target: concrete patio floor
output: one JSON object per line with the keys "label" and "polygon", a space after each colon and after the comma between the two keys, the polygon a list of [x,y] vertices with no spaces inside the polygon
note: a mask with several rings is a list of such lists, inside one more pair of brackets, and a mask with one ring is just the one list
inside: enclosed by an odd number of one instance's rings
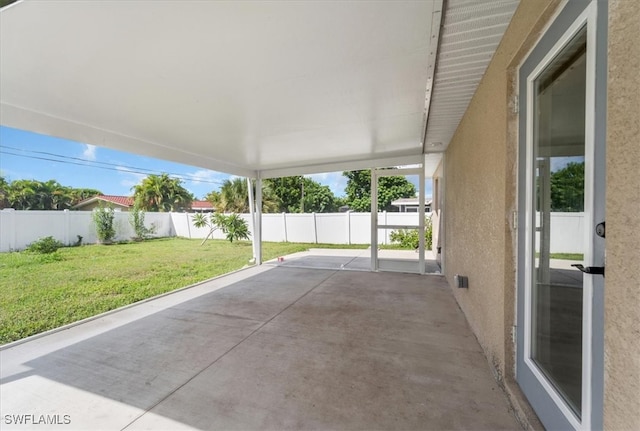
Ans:
{"label": "concrete patio floor", "polygon": [[[271,265],[304,268],[343,270],[371,271],[371,249],[330,249],[312,248],[307,251],[291,254],[281,261],[275,259],[265,263]],[[382,249],[378,250],[379,268],[385,271],[419,273],[418,252],[413,250],[392,250]],[[440,267],[434,258],[432,250],[426,250],[425,273],[432,274],[440,274]]]}
{"label": "concrete patio floor", "polygon": [[[1,383],[0,392],[2,429],[103,429],[107,430],[168,429],[421,429],[520,429],[490,371],[488,363],[442,276],[261,266],[241,271],[0,350]],[[55,420],[66,425],[14,425],[15,420],[31,415],[30,421]]]}

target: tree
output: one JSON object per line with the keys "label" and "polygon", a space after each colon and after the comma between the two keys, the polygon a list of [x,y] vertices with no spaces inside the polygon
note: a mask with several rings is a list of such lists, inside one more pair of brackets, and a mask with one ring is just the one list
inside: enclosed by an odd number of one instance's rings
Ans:
{"label": "tree", "polygon": [[192,194],[182,186],[182,180],[175,178],[171,178],[168,174],[164,173],[160,175],[150,175],[143,179],[141,183],[133,187],[134,195],[134,200],[139,206],[141,210],[158,212],[181,211],[189,209],[194,198]]}
{"label": "tree", "polygon": [[88,199],[94,196],[100,195],[104,194],[100,191],[95,189],[87,188],[71,188],[71,194],[73,199],[73,205],[74,205],[83,200]]}
{"label": "tree", "polygon": [[[347,185],[345,190],[347,195],[346,201],[351,210],[358,212],[367,212],[371,210],[371,170],[359,170],[357,171],[347,171],[342,173],[348,180]],[[403,176],[379,177],[378,188],[378,210],[383,211],[397,211],[397,208],[392,206],[391,202],[400,198],[408,198],[417,196],[415,186],[411,183]]]}
{"label": "tree", "polygon": [[214,209],[216,209],[220,207],[221,203],[221,193],[218,191],[212,191],[205,195],[204,200],[205,200],[211,203]]}
{"label": "tree", "polygon": [[249,238],[249,234],[248,225],[246,221],[237,214],[233,213],[235,214],[223,215],[224,219],[222,226],[222,230],[226,237],[230,242],[243,239],[248,240]]}
{"label": "tree", "polygon": [[17,180],[10,183],[8,198],[9,207],[19,210],[28,210],[37,209],[38,201],[36,190],[37,190],[37,185],[35,181],[29,180]]}
{"label": "tree", "polygon": [[197,228],[207,227],[210,229],[207,235],[202,242],[202,246],[214,232],[215,230],[220,229],[226,236],[227,240],[233,242],[234,240],[249,239],[249,231],[247,222],[237,214],[234,213],[227,215],[218,212],[207,215],[200,213],[194,215],[193,220],[194,226]]}
{"label": "tree", "polygon": [[550,181],[551,195],[551,211],[558,212],[580,212],[584,211],[584,162],[577,163],[575,162],[570,162],[563,168],[555,172],[551,173]]}
{"label": "tree", "polygon": [[[246,178],[236,178],[224,180],[219,192],[214,191],[208,194],[207,198],[212,204],[217,212],[230,213],[246,213],[250,212],[247,183]],[[273,212],[277,212],[280,206],[279,201],[269,186],[269,184],[265,182],[262,189],[262,211],[266,213]],[[254,197],[255,195],[255,182],[252,182],[254,189]]]}
{"label": "tree", "polygon": [[9,192],[9,182],[2,176],[0,176],[0,210],[1,210],[9,206],[8,196]]}
{"label": "tree", "polygon": [[50,180],[46,182],[39,182],[37,192],[39,203],[39,209],[44,210],[61,210],[70,208],[73,204],[73,198],[72,189],[62,185],[55,180]]}
{"label": "tree", "polygon": [[315,181],[313,179],[301,176],[294,176],[270,179],[266,179],[265,182],[278,198],[280,202],[279,212],[286,212],[295,213],[306,212],[331,212],[337,210],[336,198],[330,188]]}
{"label": "tree", "polygon": [[304,206],[301,210],[301,212],[315,212],[319,213],[328,212],[334,212],[338,210],[339,206],[336,198],[329,186],[323,185],[309,178],[304,178],[304,196],[303,200]]}
{"label": "tree", "polygon": [[2,202],[2,197],[0,197],[0,205],[4,205],[18,210],[61,210],[68,209],[80,201],[88,197],[101,194],[100,190],[88,189],[77,189],[65,186],[52,179],[45,182],[24,179],[14,181],[10,183],[4,181],[3,185],[0,181],[0,186],[4,191],[4,202]]}
{"label": "tree", "polygon": [[304,186],[302,176],[292,176],[288,177],[265,179],[264,181],[278,198],[279,202],[278,212],[282,212],[295,213],[300,212],[302,195],[302,190]]}

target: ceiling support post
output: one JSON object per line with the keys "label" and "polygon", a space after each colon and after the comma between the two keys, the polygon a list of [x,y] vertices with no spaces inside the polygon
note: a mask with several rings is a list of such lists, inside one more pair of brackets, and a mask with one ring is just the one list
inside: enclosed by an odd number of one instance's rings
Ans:
{"label": "ceiling support post", "polygon": [[255,202],[255,213],[254,236],[253,234],[256,259],[256,265],[262,265],[262,181],[261,174],[259,171],[256,176],[255,187],[255,193],[256,197]]}

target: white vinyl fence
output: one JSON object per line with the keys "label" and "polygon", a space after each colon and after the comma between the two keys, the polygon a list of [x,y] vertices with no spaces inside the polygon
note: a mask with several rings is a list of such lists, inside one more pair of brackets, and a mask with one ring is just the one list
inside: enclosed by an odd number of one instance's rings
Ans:
{"label": "white vinyl fence", "polygon": [[[346,212],[344,213],[317,213],[293,214],[289,213],[269,214],[262,214],[262,241],[279,242],[293,242],[339,244],[370,244],[370,231],[371,213],[358,213]],[[209,231],[208,227],[197,229],[193,226],[192,218],[193,214],[187,213],[171,213],[171,218],[176,236],[191,238],[204,238]],[[407,225],[418,225],[418,213],[383,213],[379,214],[380,224]],[[389,237],[391,230],[387,230],[384,234],[380,233],[380,244],[386,244],[390,242]],[[251,232],[253,227],[249,214],[240,214],[248,222]],[[225,236],[219,231],[214,231],[213,238],[221,239]]]}
{"label": "white vinyl fence", "polygon": [[[82,237],[82,244],[96,243],[97,239],[95,228],[92,219],[92,211],[27,211],[1,210],[0,215],[0,252],[20,250],[25,248],[31,243],[41,238],[51,236],[66,245],[73,245],[78,239],[78,235]],[[153,237],[166,237],[175,236],[169,213],[145,213],[145,225],[150,228],[152,225],[155,229]],[[116,229],[116,241],[127,240],[136,235],[129,222],[130,213],[116,211],[114,221]]]}
{"label": "white vinyl fence", "polygon": [[[262,219],[263,240],[275,242],[296,242],[342,244],[370,244],[370,213],[347,213],[277,214],[263,214]],[[78,235],[82,236],[82,244],[95,243],[97,238],[90,211],[27,211],[1,210],[0,215],[0,252],[4,252],[24,249],[29,244],[43,237],[51,236],[65,244],[75,244]],[[551,252],[581,252],[583,240],[582,232],[584,215],[580,213],[553,213],[551,223],[552,235]],[[193,213],[145,213],[145,226],[155,226],[154,237],[169,237],[204,238],[208,232],[207,228],[196,229],[193,225]],[[418,213],[379,213],[379,224],[392,225],[418,225]],[[117,235],[116,240],[127,240],[135,235],[130,225],[128,212],[116,212],[115,217]],[[390,242],[389,237],[392,230],[379,231],[379,243],[386,244]],[[242,214],[252,231],[252,225],[249,214]],[[212,238],[223,239],[224,235],[219,231],[215,231]]]}

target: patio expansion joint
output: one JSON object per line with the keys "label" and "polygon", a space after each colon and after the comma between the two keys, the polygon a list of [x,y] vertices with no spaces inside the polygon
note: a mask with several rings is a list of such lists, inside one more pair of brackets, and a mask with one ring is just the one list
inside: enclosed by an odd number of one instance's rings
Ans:
{"label": "patio expansion joint", "polygon": [[294,301],[264,322],[257,328],[207,365],[199,371],[167,394],[143,412],[138,415],[120,430],[124,430],[128,428],[157,406],[169,398],[174,394],[192,381],[221,360],[272,321],[304,298],[314,290],[323,284],[332,277],[337,274],[337,270],[331,270],[331,273],[326,277],[321,280]]}

